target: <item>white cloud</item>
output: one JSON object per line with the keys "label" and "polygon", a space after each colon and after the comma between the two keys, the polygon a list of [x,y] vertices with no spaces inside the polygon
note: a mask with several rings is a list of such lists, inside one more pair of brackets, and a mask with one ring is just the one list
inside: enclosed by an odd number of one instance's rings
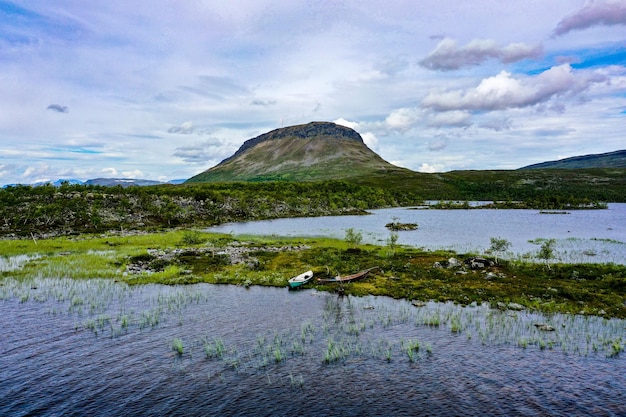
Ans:
{"label": "white cloud", "polygon": [[443,164],[436,163],[432,164],[426,163],[422,163],[417,170],[419,172],[426,173],[430,173],[441,172],[445,170],[445,165]]}
{"label": "white cloud", "polygon": [[341,118],[334,120],[333,123],[350,128],[358,131],[359,123],[347,120],[343,118]]}
{"label": "white cloud", "polygon": [[347,120],[343,118],[340,118],[333,121],[333,123],[343,126],[347,127],[356,131],[360,134],[365,144],[371,149],[375,151],[379,150],[379,142],[374,132],[368,131],[365,123],[363,126],[359,123]]}
{"label": "white cloud", "polygon": [[136,170],[123,171],[122,174],[125,177],[123,178],[143,179],[144,179],[144,175],[142,171],[140,170],[134,169]]}
{"label": "white cloud", "polygon": [[185,122],[184,122],[180,125],[176,126],[172,126],[172,127],[168,129],[168,133],[185,134],[191,134],[195,132],[195,128],[193,122],[189,121]]}
{"label": "white cloud", "polygon": [[467,111],[461,110],[454,110],[438,113],[428,115],[428,120],[427,125],[431,127],[465,127],[471,125],[471,113]]}
{"label": "white cloud", "polygon": [[440,93],[431,93],[422,100],[422,106],[438,111],[462,110],[477,111],[490,111],[533,106],[559,96],[573,96],[582,92],[595,83],[606,81],[605,77],[599,74],[580,72],[574,71],[567,63],[547,70],[536,76],[515,78],[510,72],[502,71],[498,75],[484,79],[475,88],[463,91],[459,90]]}
{"label": "white cloud", "polygon": [[366,132],[361,135],[365,144],[371,149],[375,151],[379,149],[379,142],[375,134],[371,132]]}
{"label": "white cloud", "polygon": [[398,131],[402,132],[411,129],[417,122],[421,120],[423,115],[419,109],[413,108],[401,108],[391,112],[385,119],[385,124],[389,129]]}
{"label": "white cloud", "polygon": [[107,177],[114,177],[118,176],[118,172],[115,168],[109,167],[110,168],[105,168],[101,170],[102,174],[106,176]]}
{"label": "white cloud", "polygon": [[446,138],[438,138],[440,139],[430,142],[428,142],[428,150],[431,151],[440,151],[444,149],[448,146],[448,139]]}
{"label": "white cloud", "polygon": [[464,67],[480,65],[490,59],[497,59],[504,63],[511,63],[530,58],[537,58],[541,56],[543,52],[541,46],[535,45],[529,45],[522,43],[513,43],[503,47],[499,46],[495,40],[487,39],[475,39],[469,42],[466,46],[460,47],[457,45],[457,41],[449,38],[444,38],[428,56],[419,62],[421,66],[432,70],[445,71],[457,70]]}
{"label": "white cloud", "polygon": [[178,147],[173,154],[173,156],[180,158],[186,162],[197,164],[206,164],[218,162],[232,155],[236,150],[238,149],[228,142],[228,141],[216,138],[211,138],[204,141],[189,145]]}

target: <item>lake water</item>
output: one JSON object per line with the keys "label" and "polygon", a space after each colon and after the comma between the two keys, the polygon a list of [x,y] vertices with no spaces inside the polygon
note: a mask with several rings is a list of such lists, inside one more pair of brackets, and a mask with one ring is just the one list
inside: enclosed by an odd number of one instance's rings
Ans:
{"label": "lake water", "polygon": [[237,235],[319,236],[344,238],[346,229],[351,228],[362,233],[365,242],[384,244],[391,234],[384,226],[391,221],[419,224],[418,230],[398,232],[398,243],[428,249],[449,249],[461,253],[483,253],[490,245],[490,237],[501,237],[512,243],[507,258],[533,258],[540,246],[528,241],[540,239],[556,239],[556,260],[567,262],[603,262],[626,263],[626,203],[611,203],[606,210],[579,210],[569,211],[565,214],[543,214],[538,210],[473,209],[469,210],[423,210],[404,208],[373,210],[370,215],[283,219],[242,223],[230,223],[208,229],[215,232],[230,233]]}
{"label": "lake water", "polygon": [[[313,290],[291,291],[287,289],[206,285],[174,286],[148,285],[133,288],[108,280],[37,279],[23,284],[6,277],[0,283],[0,311],[2,334],[0,342],[0,416],[210,415],[241,416],[350,415],[412,416],[421,415],[569,415],[626,416],[626,353],[616,353],[625,346],[626,321],[591,317],[558,315],[544,316],[531,313],[492,310],[483,304],[465,307],[431,302],[417,308],[407,302],[380,297],[352,298]],[[537,330],[537,323],[547,323],[557,328],[553,333]]]}

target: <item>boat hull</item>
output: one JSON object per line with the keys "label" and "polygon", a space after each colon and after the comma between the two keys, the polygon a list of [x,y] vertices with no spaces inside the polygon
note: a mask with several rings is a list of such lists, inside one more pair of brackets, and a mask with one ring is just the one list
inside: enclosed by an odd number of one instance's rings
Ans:
{"label": "boat hull", "polygon": [[298,288],[304,285],[310,281],[313,277],[313,273],[312,271],[308,271],[304,273],[290,279],[288,281],[289,288],[292,289]]}

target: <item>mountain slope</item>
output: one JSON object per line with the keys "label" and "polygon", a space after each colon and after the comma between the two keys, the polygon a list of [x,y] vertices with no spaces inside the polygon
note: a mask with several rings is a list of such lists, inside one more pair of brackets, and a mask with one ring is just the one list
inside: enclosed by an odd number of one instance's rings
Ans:
{"label": "mountain slope", "polygon": [[313,122],[306,124],[280,128],[246,141],[237,152],[214,167],[189,179],[187,182],[291,180],[313,180],[350,178],[375,173],[401,171],[405,170],[389,163],[367,147],[358,133],[350,128],[327,122]]}
{"label": "mountain slope", "polygon": [[551,161],[529,165],[519,169],[576,169],[599,168],[626,168],[626,149],[612,152],[600,154],[592,154],[567,158],[555,161]]}

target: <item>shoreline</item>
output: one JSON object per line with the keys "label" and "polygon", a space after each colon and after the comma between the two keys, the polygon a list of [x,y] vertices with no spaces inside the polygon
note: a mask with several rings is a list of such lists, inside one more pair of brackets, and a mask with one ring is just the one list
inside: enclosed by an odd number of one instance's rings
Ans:
{"label": "shoreline", "polygon": [[[201,283],[287,287],[287,280],[310,268],[318,278],[331,278],[337,275],[346,275],[375,266],[380,267],[364,280],[343,285],[341,292],[355,296],[378,295],[418,302],[449,301],[463,305],[487,302],[491,305],[520,306],[531,311],[594,315],[610,318],[626,318],[626,265],[537,263],[487,259],[482,268],[473,268],[467,260],[480,254],[460,254],[445,250],[431,251],[401,246],[362,244],[327,238],[283,238],[263,236],[236,238],[230,235],[187,230],[175,230],[166,232],[114,235],[83,235],[36,240],[28,239],[5,240],[5,255],[0,260],[0,282],[6,278],[26,280],[36,277],[67,277],[75,279],[107,278],[134,285],[154,283],[170,285]],[[337,291],[337,285],[312,282],[306,285],[322,291]],[[18,266],[10,267],[11,259],[18,256],[22,259]]]}

